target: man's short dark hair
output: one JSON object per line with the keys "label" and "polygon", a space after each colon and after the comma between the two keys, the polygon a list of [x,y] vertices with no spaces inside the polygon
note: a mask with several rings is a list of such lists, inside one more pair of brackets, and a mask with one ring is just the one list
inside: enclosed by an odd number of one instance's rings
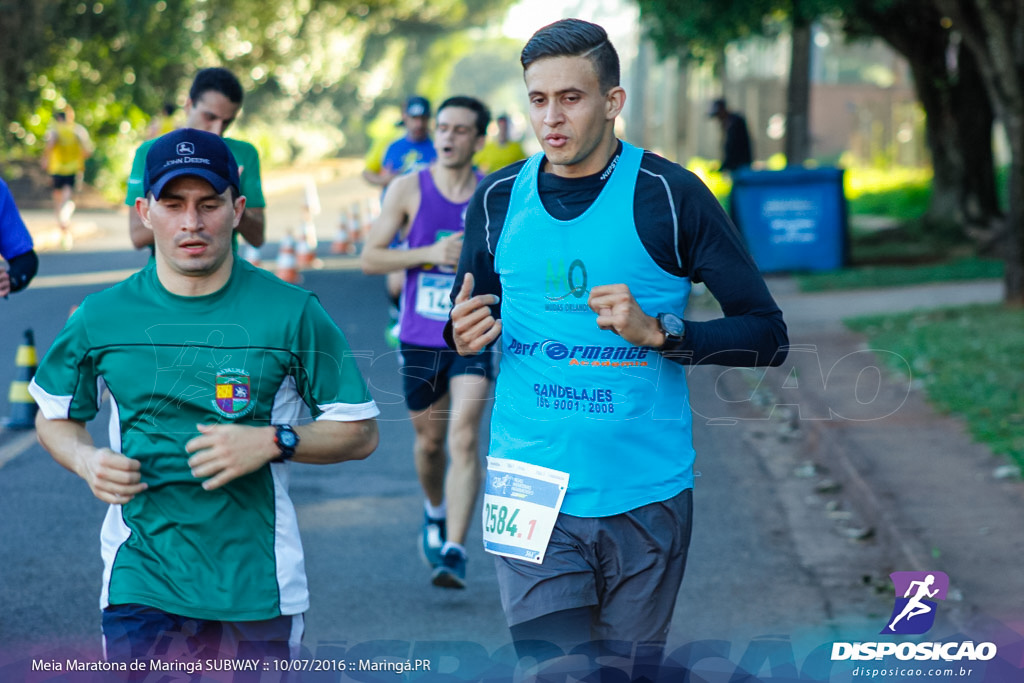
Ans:
{"label": "man's short dark hair", "polygon": [[447,99],[438,107],[437,115],[447,107],[460,107],[469,109],[476,113],[476,117],[477,137],[485,136],[491,119],[491,114],[487,106],[477,99],[472,97],[459,95],[451,97]]}
{"label": "man's short dark hair", "polygon": [[212,90],[223,95],[230,101],[235,104],[241,105],[243,100],[243,90],[241,84],[234,74],[224,68],[218,67],[202,69],[196,74],[189,92],[189,98],[193,104],[199,101],[204,93]]}
{"label": "man's short dark hair", "polygon": [[530,39],[524,47],[521,54],[521,61],[524,71],[537,60],[553,57],[586,57],[592,62],[603,94],[620,84],[620,67],[618,55],[610,41],[606,32],[601,26],[578,19],[564,19],[548,25],[538,30]]}

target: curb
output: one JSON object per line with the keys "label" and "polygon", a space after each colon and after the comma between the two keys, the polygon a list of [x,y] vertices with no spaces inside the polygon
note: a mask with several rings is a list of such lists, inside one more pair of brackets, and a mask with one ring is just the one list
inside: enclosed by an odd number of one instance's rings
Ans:
{"label": "curb", "polygon": [[[778,394],[764,382],[753,388],[735,374],[725,381],[726,396],[731,401],[750,402],[746,411],[762,425],[749,427],[747,441],[764,463],[773,460],[771,443],[790,453],[794,462],[782,467],[797,467],[781,477],[776,469],[776,485],[790,478],[808,481],[799,494],[812,496],[815,503],[807,507],[806,501],[792,500],[793,507],[803,508],[813,515],[815,511],[823,511],[830,521],[817,527],[818,531],[847,543],[868,543],[878,549],[873,553],[865,545],[864,560],[867,564],[849,568],[844,574],[848,588],[852,587],[855,576],[860,572],[864,589],[879,595],[889,592],[888,573],[897,570],[929,571],[942,568],[932,558],[930,549],[901,518],[897,509],[887,504],[877,491],[869,471],[857,465],[853,453],[840,432],[837,422],[846,418],[835,416],[826,419],[800,418],[798,405],[823,406],[824,397],[799,389],[800,405],[793,404],[794,395]],[[951,595],[952,609],[948,610],[947,617],[958,630],[965,633],[970,626],[973,606]],[[807,568],[819,581],[828,582],[835,577],[818,573],[819,567],[808,564]],[[788,360],[785,365],[768,371],[789,373],[798,367]]]}

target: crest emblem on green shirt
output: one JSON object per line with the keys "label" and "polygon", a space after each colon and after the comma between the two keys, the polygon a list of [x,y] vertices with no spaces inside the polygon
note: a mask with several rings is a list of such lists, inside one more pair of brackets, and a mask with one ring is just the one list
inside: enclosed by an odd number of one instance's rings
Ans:
{"label": "crest emblem on green shirt", "polygon": [[246,414],[252,409],[250,378],[248,374],[241,370],[228,369],[217,373],[216,380],[214,406],[221,415],[231,418],[236,418]]}

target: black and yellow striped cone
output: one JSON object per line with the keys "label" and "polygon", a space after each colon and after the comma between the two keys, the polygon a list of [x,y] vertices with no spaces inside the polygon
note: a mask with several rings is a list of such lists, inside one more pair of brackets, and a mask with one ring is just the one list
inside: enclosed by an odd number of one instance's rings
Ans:
{"label": "black and yellow striped cone", "polygon": [[10,416],[3,424],[7,429],[29,429],[34,428],[35,417],[38,408],[28,390],[29,384],[33,377],[37,367],[37,356],[34,341],[34,332],[29,329],[24,332],[24,343],[17,348],[16,361],[17,373],[15,379],[11,383],[9,393]]}

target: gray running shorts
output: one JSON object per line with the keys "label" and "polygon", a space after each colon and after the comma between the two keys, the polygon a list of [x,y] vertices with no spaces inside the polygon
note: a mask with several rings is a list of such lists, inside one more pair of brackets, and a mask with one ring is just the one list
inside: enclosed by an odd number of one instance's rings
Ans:
{"label": "gray running shorts", "polygon": [[539,565],[517,559],[495,556],[497,575],[503,607],[509,626],[520,624],[554,612],[581,607],[594,607],[592,629],[595,639],[654,642],[665,641],[685,567],[692,523],[692,489],[685,489],[672,498],[609,517],[587,518],[559,514],[543,563]]}

